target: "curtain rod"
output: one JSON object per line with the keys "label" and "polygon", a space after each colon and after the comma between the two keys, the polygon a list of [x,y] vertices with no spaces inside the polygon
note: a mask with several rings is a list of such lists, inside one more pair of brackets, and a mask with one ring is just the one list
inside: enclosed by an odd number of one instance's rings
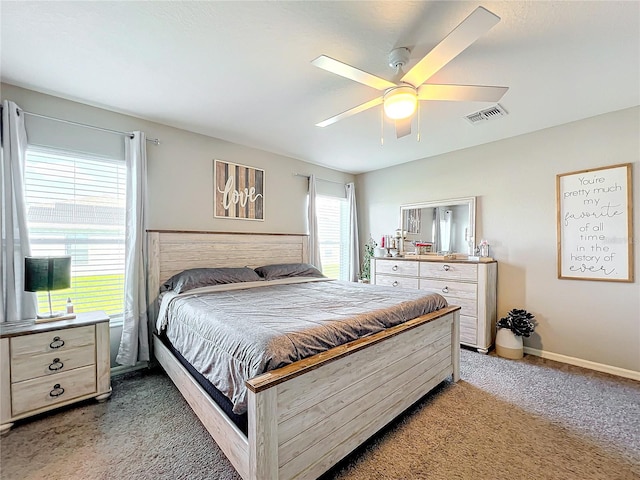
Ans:
{"label": "curtain rod", "polygon": [[[324,179],[316,177],[316,180],[322,181],[324,182],[337,184],[345,186],[344,185],[346,184],[344,182],[340,182],[329,180]],[[310,177],[310,175],[301,174],[299,173],[295,173],[294,176],[303,177],[309,179]]]}
{"label": "curtain rod", "polygon": [[[129,136],[129,138],[133,138],[135,136],[130,132],[125,132],[114,130],[104,128],[82,123],[78,122],[71,121],[58,118],[35,113],[22,110],[24,114],[55,121],[59,122],[92,129],[102,131],[109,133],[120,135]],[[158,146],[160,143],[159,139],[153,139],[147,138],[146,141],[150,142]]]}

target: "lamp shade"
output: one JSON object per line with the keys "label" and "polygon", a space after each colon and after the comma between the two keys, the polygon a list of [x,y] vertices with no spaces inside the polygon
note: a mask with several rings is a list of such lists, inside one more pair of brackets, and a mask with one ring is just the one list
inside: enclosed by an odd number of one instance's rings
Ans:
{"label": "lamp shade", "polygon": [[68,288],[71,286],[71,256],[65,256],[63,257],[25,257],[25,281],[24,290],[32,292],[56,290]]}

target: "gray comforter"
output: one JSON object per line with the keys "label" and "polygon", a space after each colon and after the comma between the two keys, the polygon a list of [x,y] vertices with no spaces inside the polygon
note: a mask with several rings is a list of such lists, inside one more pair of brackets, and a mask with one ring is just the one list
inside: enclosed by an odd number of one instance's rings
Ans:
{"label": "gray comforter", "polygon": [[245,284],[222,285],[194,290],[178,295],[169,292],[163,297],[156,329],[164,332],[177,350],[219,390],[232,401],[235,413],[245,413],[247,392],[245,381],[266,371],[275,369],[337,346],[447,306],[447,302],[442,296],[423,292],[337,281],[319,281],[307,278],[302,284],[299,279],[293,283],[273,282],[249,282]]}

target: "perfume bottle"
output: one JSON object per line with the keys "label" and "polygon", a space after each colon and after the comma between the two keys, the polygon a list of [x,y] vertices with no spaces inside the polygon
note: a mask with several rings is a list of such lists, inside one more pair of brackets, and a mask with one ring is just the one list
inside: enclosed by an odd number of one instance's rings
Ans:
{"label": "perfume bottle", "polygon": [[479,252],[481,257],[489,257],[489,244],[486,240],[482,239],[480,244],[479,247]]}

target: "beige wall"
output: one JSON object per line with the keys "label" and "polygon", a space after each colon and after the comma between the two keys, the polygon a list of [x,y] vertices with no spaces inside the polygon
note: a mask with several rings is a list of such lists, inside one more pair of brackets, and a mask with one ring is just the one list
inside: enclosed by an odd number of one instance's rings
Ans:
{"label": "beige wall", "polygon": [[[472,148],[360,175],[357,179],[358,205],[360,209],[360,237],[364,243],[371,233],[375,240],[399,227],[399,204],[477,195],[477,239],[486,238],[492,246],[492,255],[499,261],[498,314],[503,317],[511,308],[524,308],[535,314],[539,325],[534,335],[525,340],[525,345],[543,351],[640,373],[640,249],[638,243],[640,228],[640,139],[640,108],[636,107]],[[555,184],[557,174],[621,163],[633,163],[635,263],[635,283],[564,280],[556,279],[556,217]],[[421,141],[429,141],[427,132]]]}

